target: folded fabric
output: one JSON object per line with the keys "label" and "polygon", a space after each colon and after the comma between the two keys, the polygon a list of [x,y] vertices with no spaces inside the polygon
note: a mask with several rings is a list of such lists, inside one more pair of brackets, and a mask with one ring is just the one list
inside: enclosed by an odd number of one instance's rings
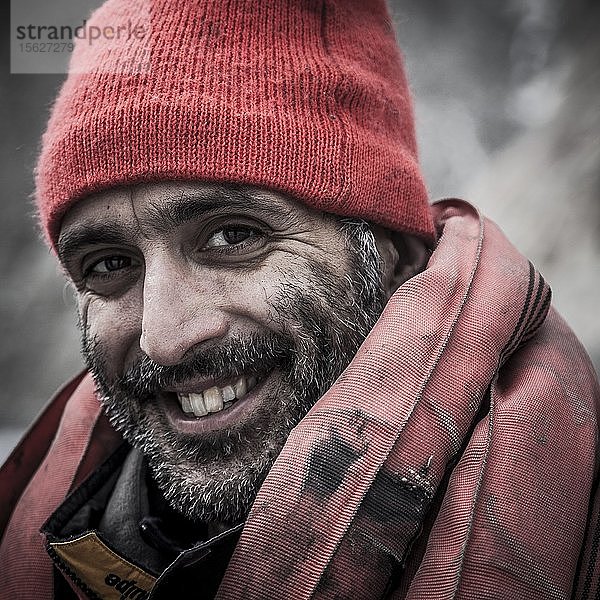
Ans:
{"label": "folded fabric", "polygon": [[598,517],[595,504],[586,530],[597,470],[598,383],[586,354],[563,321],[550,307],[550,290],[541,275],[516,251],[492,222],[480,218],[475,209],[462,201],[445,201],[434,206],[440,240],[426,270],[399,288],[350,365],[295,429],[260,490],[217,597],[222,598],[263,598],[267,589],[271,598],[434,599],[467,598],[570,598],[574,585],[580,598],[596,597]]}
{"label": "folded fabric", "polygon": [[[473,206],[453,199],[433,205],[440,240],[425,271],[400,286],[350,365],[293,431],[260,490],[219,591],[219,599],[306,598],[396,599],[595,598],[600,592],[600,500],[597,495],[599,386],[584,349],[550,305],[550,290],[539,273],[510,244],[492,222],[480,218]],[[39,529],[51,513],[122,441],[102,413],[90,376],[78,377],[58,394],[0,470],[0,563],[0,598],[47,597],[53,585],[52,565]]]}

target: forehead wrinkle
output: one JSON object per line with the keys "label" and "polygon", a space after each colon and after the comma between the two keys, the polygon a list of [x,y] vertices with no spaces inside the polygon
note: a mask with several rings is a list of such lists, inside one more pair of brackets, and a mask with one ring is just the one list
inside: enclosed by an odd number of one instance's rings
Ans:
{"label": "forehead wrinkle", "polygon": [[257,217],[261,213],[279,221],[289,221],[290,217],[289,208],[278,205],[275,201],[256,193],[234,186],[216,186],[204,191],[200,190],[188,192],[184,191],[172,194],[166,194],[155,200],[146,200],[142,211],[136,211],[136,217],[141,228],[147,227],[163,233],[193,220],[200,218],[208,213],[225,209],[229,212],[242,212],[248,214],[256,213]]}

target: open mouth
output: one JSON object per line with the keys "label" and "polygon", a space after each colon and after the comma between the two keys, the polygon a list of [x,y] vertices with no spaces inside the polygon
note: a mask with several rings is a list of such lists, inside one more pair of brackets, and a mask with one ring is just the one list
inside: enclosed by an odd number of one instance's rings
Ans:
{"label": "open mouth", "polygon": [[186,415],[199,418],[228,409],[235,403],[245,397],[261,380],[255,375],[242,375],[220,386],[213,386],[204,390],[192,393],[187,393],[177,392],[176,395],[181,409]]}

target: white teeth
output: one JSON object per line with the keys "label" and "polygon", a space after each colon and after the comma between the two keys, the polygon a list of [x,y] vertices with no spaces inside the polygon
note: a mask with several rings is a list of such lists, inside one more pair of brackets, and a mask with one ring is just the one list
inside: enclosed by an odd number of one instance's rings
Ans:
{"label": "white teeth", "polygon": [[193,409],[190,400],[189,396],[186,394],[179,394],[179,397],[182,409],[185,413],[193,413]]}
{"label": "white teeth", "polygon": [[214,386],[200,393],[178,393],[177,395],[182,411],[187,414],[192,414],[198,417],[203,417],[210,413],[215,413],[230,407],[234,400],[243,398],[250,390],[256,386],[258,382],[256,376],[250,376],[247,378],[242,376],[232,385],[230,384],[223,387]]}
{"label": "white teeth", "polygon": [[223,409],[223,395],[221,389],[215,386],[204,391],[203,395],[204,397],[204,402],[206,409],[209,413],[214,413],[219,411]]}
{"label": "white teeth", "polygon": [[238,400],[244,397],[247,392],[247,386],[245,376],[241,376],[238,380],[234,385],[234,389],[236,397]]}
{"label": "white teeth", "polygon": [[235,399],[236,395],[234,389],[231,385],[226,385],[228,386],[223,387],[222,391],[223,399],[224,402],[230,402]]}
{"label": "white teeth", "polygon": [[205,405],[202,393],[198,394],[190,393],[189,397],[192,409],[195,416],[200,417],[207,415],[208,411]]}

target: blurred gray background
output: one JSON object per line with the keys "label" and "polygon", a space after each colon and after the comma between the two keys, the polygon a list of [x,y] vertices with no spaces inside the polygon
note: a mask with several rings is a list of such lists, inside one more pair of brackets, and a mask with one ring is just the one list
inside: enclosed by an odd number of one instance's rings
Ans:
{"label": "blurred gray background", "polygon": [[[432,199],[457,195],[472,201],[502,226],[509,237],[541,270],[553,288],[556,306],[582,339],[598,370],[600,363],[600,319],[596,314],[600,297],[600,35],[600,8],[596,0],[392,0],[391,8],[414,94],[421,159]],[[9,44],[2,45],[0,72],[1,149],[0,288],[0,460],[4,457],[53,391],[81,367],[72,296],[59,269],[34,230],[35,221],[31,202],[33,166],[50,104],[64,76],[56,75],[10,75]],[[0,10],[5,40],[9,35],[9,5],[5,2]]]}

